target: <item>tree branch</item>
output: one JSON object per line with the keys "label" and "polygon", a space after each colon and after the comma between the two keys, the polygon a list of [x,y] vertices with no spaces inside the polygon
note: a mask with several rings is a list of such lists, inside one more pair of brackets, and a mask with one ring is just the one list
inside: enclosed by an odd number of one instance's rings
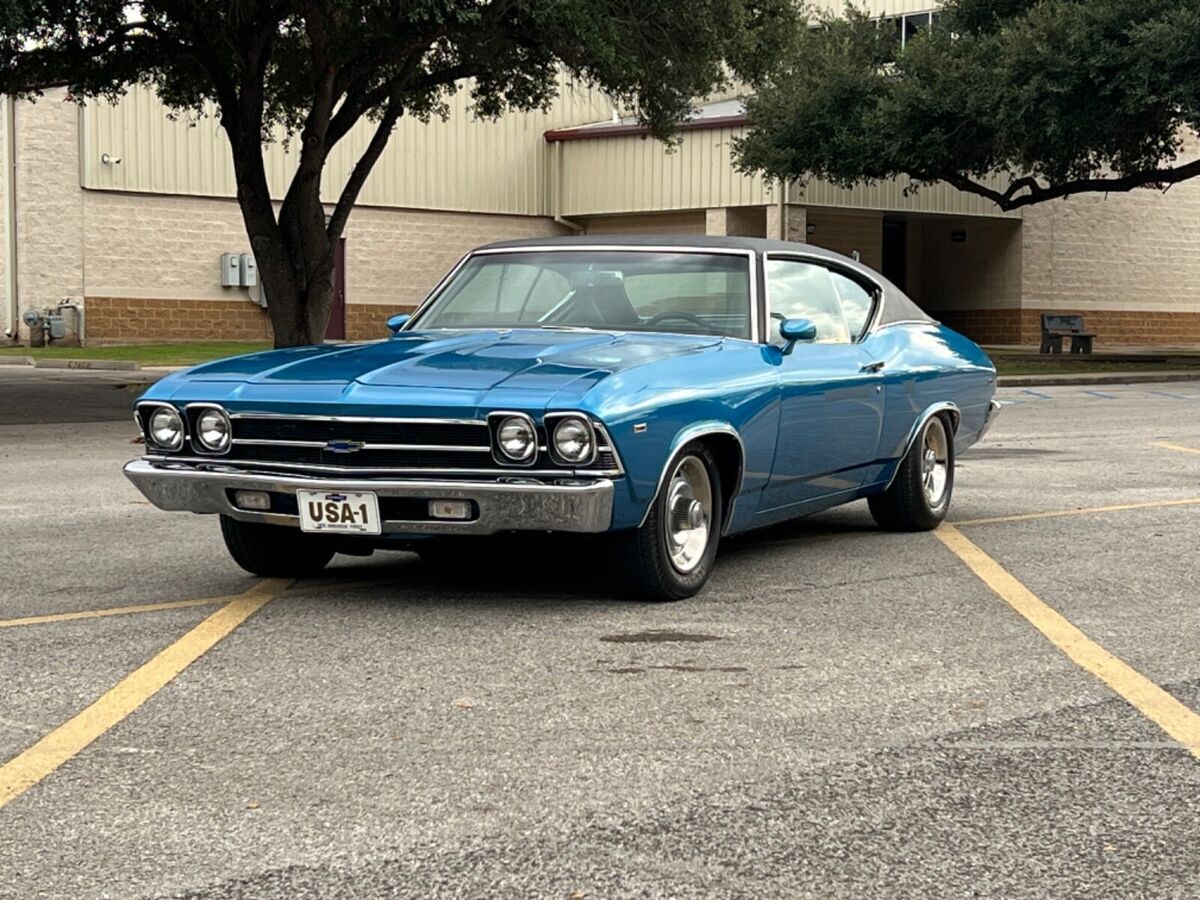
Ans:
{"label": "tree branch", "polygon": [[934,181],[941,180],[965,192],[989,199],[1004,211],[1011,211],[1056,199],[1087,192],[1124,193],[1140,188],[1164,188],[1200,176],[1200,159],[1180,166],[1142,171],[1123,176],[1078,179],[1042,187],[1034,178],[1028,176],[1017,179],[1003,193],[959,173],[945,173],[929,176],[924,174],[914,175],[922,180]]}
{"label": "tree branch", "polygon": [[347,220],[361,190],[373,167],[386,147],[396,123],[404,111],[397,92],[390,100],[369,144],[355,165],[343,189],[327,226],[327,233],[331,241],[337,240],[344,229]]}

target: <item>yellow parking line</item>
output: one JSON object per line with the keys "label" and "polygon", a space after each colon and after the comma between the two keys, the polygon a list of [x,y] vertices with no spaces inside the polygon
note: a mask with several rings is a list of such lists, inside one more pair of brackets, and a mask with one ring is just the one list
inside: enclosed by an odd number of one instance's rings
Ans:
{"label": "yellow parking line", "polygon": [[92,704],[18,755],[0,767],[0,808],[43,780],[128,716],[263,606],[285,590],[290,582],[284,579],[268,579],[233,599],[138,669],[124,678]]}
{"label": "yellow parking line", "polygon": [[239,595],[133,605],[95,610],[89,610],[34,616],[4,620],[0,620],[0,629],[28,625],[40,624],[153,612],[226,603],[235,599]]}
{"label": "yellow parking line", "polygon": [[994,592],[1079,666],[1093,674],[1195,756],[1200,759],[1200,716],[1136,670],[1107,651],[1034,594],[999,564],[953,526],[944,525],[933,533]]}
{"label": "yellow parking line", "polygon": [[1167,442],[1154,442],[1152,445],[1159,448],[1172,450],[1174,451],[1195,454],[1200,454],[1200,449]]}
{"label": "yellow parking line", "polygon": [[[23,626],[127,615],[223,604],[236,599],[243,595],[229,595],[206,598],[131,605],[95,610],[86,610],[24,617],[5,620],[0,620],[0,629]],[[331,582],[297,588],[288,591],[288,596],[301,596],[314,593],[355,590],[373,586],[386,586],[395,582],[382,580],[339,583]]]}
{"label": "yellow parking line", "polygon": [[1151,501],[1094,507],[1048,511],[959,521],[954,523],[956,527],[1025,521],[1048,518],[1134,510],[1196,505],[1200,505],[1200,498],[1188,498],[1172,500]]}

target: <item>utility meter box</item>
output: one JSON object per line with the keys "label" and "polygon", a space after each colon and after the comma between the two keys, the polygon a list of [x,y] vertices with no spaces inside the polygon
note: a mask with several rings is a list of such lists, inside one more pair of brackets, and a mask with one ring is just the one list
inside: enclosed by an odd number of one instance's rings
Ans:
{"label": "utility meter box", "polygon": [[254,256],[248,253],[244,253],[240,255],[239,262],[240,286],[245,287],[250,287],[257,286],[258,282],[258,276],[256,262]]}
{"label": "utility meter box", "polygon": [[236,287],[241,285],[241,254],[228,252],[221,255],[221,286],[226,287]]}
{"label": "utility meter box", "polygon": [[49,337],[53,340],[58,340],[66,337],[66,328],[64,316],[52,314],[45,317],[49,332]]}

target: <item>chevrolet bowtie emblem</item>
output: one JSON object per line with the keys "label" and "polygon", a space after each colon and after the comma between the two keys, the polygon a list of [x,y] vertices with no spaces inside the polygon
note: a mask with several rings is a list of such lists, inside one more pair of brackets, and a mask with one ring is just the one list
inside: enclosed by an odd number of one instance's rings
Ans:
{"label": "chevrolet bowtie emblem", "polygon": [[350,441],[334,440],[328,442],[323,449],[328,452],[343,454],[354,453],[364,449],[365,443],[357,441]]}

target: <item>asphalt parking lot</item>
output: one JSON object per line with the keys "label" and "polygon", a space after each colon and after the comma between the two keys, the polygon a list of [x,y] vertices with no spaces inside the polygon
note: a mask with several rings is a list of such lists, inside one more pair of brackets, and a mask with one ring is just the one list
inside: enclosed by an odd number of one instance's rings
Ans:
{"label": "asphalt parking lot", "polygon": [[410,555],[340,558],[319,582],[258,582],[229,562],[212,519],[153,510],[119,473],[133,454],[128,391],[114,378],[77,415],[69,398],[39,403],[31,381],[21,410],[0,392],[0,897],[540,896],[544,897],[1197,895],[1200,891],[1200,609],[1196,589],[1200,485],[1200,384],[1002,389],[1003,415],[986,443],[960,459],[952,528],[913,536],[877,532],[863,503],[727,543],[711,587],[696,599],[666,606],[622,602],[582,550],[511,556],[512,574],[489,566],[432,569]]}

